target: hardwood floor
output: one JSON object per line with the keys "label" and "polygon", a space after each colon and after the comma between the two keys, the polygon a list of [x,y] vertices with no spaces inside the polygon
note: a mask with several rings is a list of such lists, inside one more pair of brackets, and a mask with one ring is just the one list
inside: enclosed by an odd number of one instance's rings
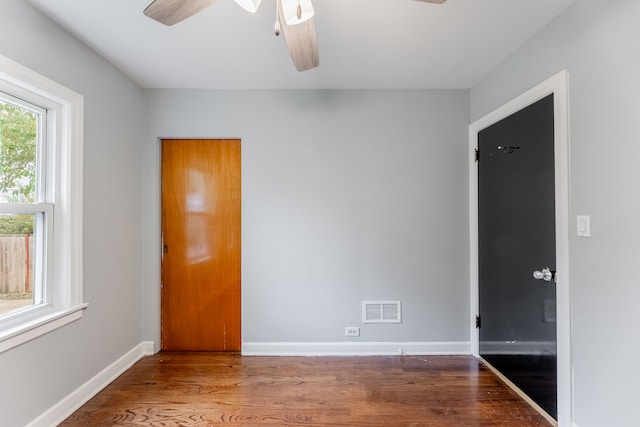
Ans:
{"label": "hardwood floor", "polygon": [[237,354],[161,352],[144,358],[68,418],[61,426],[293,426],[483,426],[500,427],[551,426],[548,422],[495,376],[474,357],[465,356],[288,357],[244,357]]}

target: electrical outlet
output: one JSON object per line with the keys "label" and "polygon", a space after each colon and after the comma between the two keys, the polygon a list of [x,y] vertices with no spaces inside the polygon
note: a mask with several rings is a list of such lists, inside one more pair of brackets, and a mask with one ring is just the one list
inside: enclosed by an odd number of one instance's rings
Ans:
{"label": "electrical outlet", "polygon": [[345,330],[345,336],[357,337],[360,336],[360,328],[358,327],[346,327]]}

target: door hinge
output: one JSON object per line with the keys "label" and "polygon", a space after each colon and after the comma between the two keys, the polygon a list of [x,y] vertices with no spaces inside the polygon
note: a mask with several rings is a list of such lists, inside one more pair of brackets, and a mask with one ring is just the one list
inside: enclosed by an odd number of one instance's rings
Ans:
{"label": "door hinge", "polygon": [[477,162],[479,161],[479,151],[480,150],[476,149],[474,151],[474,161]]}
{"label": "door hinge", "polygon": [[476,315],[475,322],[476,329],[477,328],[481,328],[481,319],[480,315]]}

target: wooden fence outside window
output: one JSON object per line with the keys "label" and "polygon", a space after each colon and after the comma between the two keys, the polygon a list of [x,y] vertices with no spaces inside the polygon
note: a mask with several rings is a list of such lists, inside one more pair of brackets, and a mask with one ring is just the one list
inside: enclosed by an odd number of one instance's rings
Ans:
{"label": "wooden fence outside window", "polygon": [[34,285],[33,257],[34,259],[33,246],[33,235],[27,234],[25,235],[0,235],[0,294],[12,293],[25,294],[30,293]]}

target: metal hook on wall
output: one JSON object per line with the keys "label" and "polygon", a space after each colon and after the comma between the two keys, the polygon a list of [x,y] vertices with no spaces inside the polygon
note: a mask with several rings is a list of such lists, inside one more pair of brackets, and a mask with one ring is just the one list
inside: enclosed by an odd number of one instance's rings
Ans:
{"label": "metal hook on wall", "polygon": [[505,154],[511,154],[515,151],[513,150],[518,150],[521,148],[518,146],[498,146],[497,149]]}

